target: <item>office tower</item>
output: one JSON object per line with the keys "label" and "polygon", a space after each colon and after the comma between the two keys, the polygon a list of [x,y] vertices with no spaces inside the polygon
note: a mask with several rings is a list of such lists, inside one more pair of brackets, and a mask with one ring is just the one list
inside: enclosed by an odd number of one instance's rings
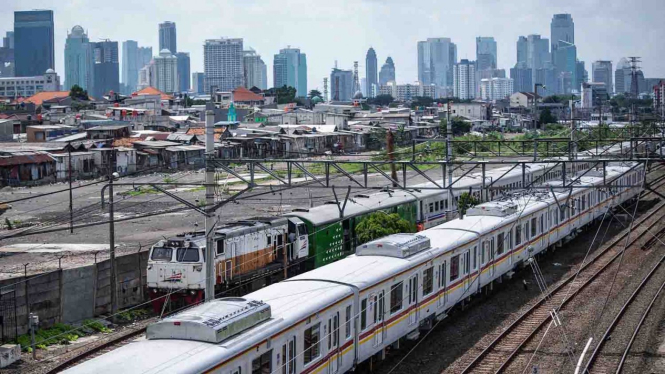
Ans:
{"label": "office tower", "polygon": [[218,91],[230,91],[239,86],[243,85],[243,38],[222,38],[205,40],[204,54],[205,92],[210,93],[211,87]]}
{"label": "office tower", "polygon": [[379,75],[379,86],[385,86],[388,82],[392,81],[396,81],[396,76],[395,65],[392,58],[389,56],[386,61],[382,66]]}
{"label": "office tower", "polygon": [[94,63],[93,74],[93,95],[96,99],[100,99],[111,91],[115,92],[119,92],[119,71],[118,48],[118,43],[114,41],[107,41],[92,43]]}
{"label": "office tower", "polygon": [[350,101],[353,96],[353,72],[350,70],[344,70],[336,68],[333,68],[330,76],[331,88],[331,93],[332,101]]}
{"label": "office tower", "polygon": [[65,90],[70,90],[73,85],[77,85],[91,93],[93,90],[93,81],[94,59],[92,46],[87,35],[82,27],[77,25],[73,27],[71,31],[68,35],[65,44],[65,51],[64,55],[65,61]]}
{"label": "office tower", "polygon": [[249,50],[243,52],[244,80],[246,88],[256,87],[262,90],[267,89],[267,67],[259,54],[257,54],[255,50],[250,48]]}
{"label": "office tower", "polygon": [[[561,40],[558,44],[557,49],[552,54],[554,59],[553,64],[556,70],[557,78],[560,83],[557,88],[557,93],[562,94],[571,94],[573,89],[578,90],[577,85],[580,84],[583,77],[578,78],[577,57],[577,50],[575,45]],[[561,82],[565,82],[569,77],[571,80],[570,85],[566,84],[561,84]],[[565,77],[561,75],[565,73]]]}
{"label": "office tower", "polygon": [[418,80],[425,85],[434,84],[439,87],[449,87],[453,85],[453,67],[457,60],[457,48],[450,38],[428,38],[427,40],[418,42]]}
{"label": "office tower", "polygon": [[49,10],[36,10],[34,11],[18,11],[14,12],[14,47],[15,75],[19,77],[28,76],[38,76],[42,75],[49,69],[55,69],[54,52],[54,18],[53,11]]}
{"label": "office tower", "polygon": [[290,46],[285,49],[281,49],[279,54],[274,55],[274,63],[273,67],[274,79],[274,87],[290,86],[296,88],[296,97],[307,97],[307,70],[306,55],[296,48],[290,48]]}
{"label": "office tower", "polygon": [[510,77],[513,81],[513,86],[514,92],[532,92],[534,88],[533,83],[533,69],[527,67],[525,62],[521,62],[517,64],[516,63],[515,67],[510,69]]}
{"label": "office tower", "polygon": [[174,55],[177,59],[178,89],[180,92],[184,92],[189,91],[190,87],[190,57],[189,53],[185,52],[179,52]]}
{"label": "office tower", "polygon": [[365,84],[363,84],[364,92],[365,97],[374,97],[375,88],[378,86],[378,68],[377,57],[374,49],[370,47],[366,54],[366,73]]}
{"label": "office tower", "polygon": [[192,74],[192,89],[195,94],[204,94],[205,92],[205,77],[204,73],[200,72],[195,72],[193,73]]}
{"label": "office tower", "polygon": [[481,79],[481,99],[487,101],[491,101],[502,100],[509,96],[514,92],[513,81],[511,78],[493,78],[489,79]]}
{"label": "office tower", "polygon": [[149,64],[152,59],[153,56],[152,51],[152,47],[139,47],[137,52],[138,60],[138,64],[139,68]]}
{"label": "office tower", "polygon": [[592,82],[596,83],[600,82],[604,83],[608,93],[614,92],[613,88],[612,79],[613,72],[612,67],[612,61],[606,61],[600,60],[592,63]]}
{"label": "office tower", "polygon": [[3,37],[3,44],[0,48],[0,78],[7,77],[14,77],[15,73],[14,70],[14,31],[10,32],[7,32],[5,37]]}
{"label": "office tower", "polygon": [[180,91],[178,84],[179,84],[178,69],[178,58],[167,49],[160,50],[160,55],[153,58],[154,64],[154,76],[155,88],[166,93],[174,93]]}
{"label": "office tower", "polygon": [[159,46],[160,54],[163,49],[168,49],[171,53],[175,55],[177,51],[176,24],[174,22],[167,21],[159,24]]}
{"label": "office tower", "polygon": [[476,94],[476,83],[475,62],[464,59],[463,58],[459,63],[454,65],[453,72],[453,95],[461,100],[474,99]]}
{"label": "office tower", "polygon": [[137,42],[132,40],[127,40],[122,43],[122,77],[121,81],[123,84],[124,94],[130,94],[136,90],[138,85],[138,73],[141,68],[147,64],[143,62],[142,55],[141,57],[138,51],[148,49],[144,47],[139,48]]}
{"label": "office tower", "polygon": [[497,44],[493,37],[476,37],[476,54],[477,70],[479,71],[493,69],[497,69]]}
{"label": "office tower", "polygon": [[571,14],[555,14],[552,19],[551,24],[551,47],[552,51],[557,49],[561,42],[564,42],[568,44],[575,44],[574,33],[574,23]]}
{"label": "office tower", "polygon": [[630,92],[631,80],[631,71],[630,64],[626,58],[621,58],[618,63],[614,74],[615,92],[618,94],[622,94]]}

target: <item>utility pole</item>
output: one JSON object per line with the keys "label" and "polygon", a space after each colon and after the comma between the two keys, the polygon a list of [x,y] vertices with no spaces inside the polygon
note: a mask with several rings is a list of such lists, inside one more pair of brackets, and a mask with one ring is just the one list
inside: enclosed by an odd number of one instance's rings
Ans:
{"label": "utility pole", "polygon": [[114,173],[116,166],[116,151],[113,147],[109,153],[108,167],[109,193],[108,203],[109,209],[109,227],[110,263],[110,274],[111,308],[112,315],[116,314],[118,309],[117,296],[117,277],[115,257],[115,247],[114,224],[114,194],[113,187]]}
{"label": "utility pole", "polygon": [[[447,106],[447,116],[446,139],[446,162],[448,163],[447,167],[448,181],[447,185],[450,189],[448,195],[448,209],[447,213],[452,212],[453,204],[453,192],[452,188],[453,176],[453,169],[450,163],[452,160],[452,146],[451,142],[452,138],[451,108],[451,101],[448,101]],[[446,217],[446,220],[450,219],[450,217]]]}
{"label": "utility pole", "polygon": [[571,133],[570,137],[572,150],[571,151],[569,159],[573,160],[576,158],[577,150],[577,145],[575,137],[575,135],[576,127],[575,129],[574,110],[575,102],[572,98],[570,101],[570,107],[571,115],[570,113],[571,127]]}
{"label": "utility pole", "polygon": [[205,124],[205,145],[206,149],[205,166],[206,171],[205,176],[206,190],[205,198],[206,206],[205,210],[207,214],[205,216],[206,248],[207,253],[205,257],[206,265],[205,302],[213,301],[215,297],[215,284],[216,278],[214,260],[215,256],[214,243],[214,229],[215,225],[214,218],[214,212],[207,211],[214,205],[214,181],[215,169],[210,161],[214,156],[214,110],[207,110]]}
{"label": "utility pole", "polygon": [[70,234],[74,234],[73,223],[73,204],[72,181],[72,167],[71,142],[68,142],[68,169],[69,191],[69,202],[70,224]]}
{"label": "utility pole", "polygon": [[[394,161],[394,137],[391,130],[388,130],[386,135],[387,147],[388,158],[390,161]],[[394,180],[393,185],[393,187],[398,187],[397,183],[395,181],[398,181],[397,176],[396,167],[394,163],[391,163],[391,178]]]}

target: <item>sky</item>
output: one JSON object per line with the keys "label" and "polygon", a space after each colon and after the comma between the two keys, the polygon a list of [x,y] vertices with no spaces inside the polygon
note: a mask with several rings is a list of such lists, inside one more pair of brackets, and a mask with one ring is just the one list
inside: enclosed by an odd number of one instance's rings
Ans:
{"label": "sky", "polygon": [[507,70],[516,63],[516,41],[520,35],[537,34],[549,38],[551,16],[556,13],[571,13],[575,24],[575,39],[579,59],[586,62],[586,68],[591,75],[591,62],[597,60],[612,60],[614,69],[621,56],[641,56],[643,72],[647,78],[665,77],[665,50],[662,46],[665,35],[665,0],[509,0],[467,0],[463,1],[439,0],[287,0],[190,0],[184,1],[162,0],[77,0],[59,1],[33,0],[27,5],[25,0],[3,0],[3,10],[0,14],[0,33],[13,30],[13,10],[50,9],[54,11],[55,27],[56,71],[64,77],[64,46],[68,30],[77,24],[86,29],[91,40],[110,39],[116,41],[137,40],[141,46],[153,46],[153,54],[158,54],[158,23],[165,21],[176,22],[178,52],[190,52],[192,72],[203,71],[203,45],[205,40],[223,37],[244,38],[244,49],[253,48],[261,55],[268,68],[268,82],[271,87],[273,54],[290,45],[307,54],[308,72],[308,89],[323,89],[323,80],[337,61],[340,68],[352,69],[354,61],[359,61],[361,79],[364,75],[366,50],[372,46],[376,51],[380,67],[390,55],[396,64],[396,79],[399,84],[417,81],[417,41],[432,37],[450,37],[458,46],[458,59],[475,59],[475,36],[493,36],[498,43],[498,66]]}

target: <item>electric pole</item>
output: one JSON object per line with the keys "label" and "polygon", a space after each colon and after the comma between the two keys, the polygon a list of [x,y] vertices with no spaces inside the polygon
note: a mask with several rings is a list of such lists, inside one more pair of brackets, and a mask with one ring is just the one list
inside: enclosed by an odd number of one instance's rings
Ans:
{"label": "electric pole", "polygon": [[115,315],[118,309],[117,296],[117,278],[115,256],[114,218],[114,193],[113,188],[114,172],[116,168],[116,159],[115,154],[116,150],[112,148],[109,153],[108,172],[107,171],[109,182],[109,227],[110,263],[110,281],[111,303],[111,314]]}
{"label": "electric pole", "polygon": [[70,234],[74,234],[73,223],[73,204],[72,181],[72,167],[71,142],[68,142],[68,169],[69,191],[69,202],[70,224]]}
{"label": "electric pole", "polygon": [[214,262],[215,257],[214,242],[213,238],[215,225],[214,218],[214,211],[208,211],[214,204],[214,181],[215,169],[210,161],[214,156],[214,110],[207,110],[205,124],[205,145],[206,149],[205,162],[205,167],[206,171],[205,176],[206,189],[205,200],[206,206],[205,210],[207,214],[205,216],[206,248],[207,253],[205,257],[206,265],[205,302],[213,301],[215,297],[215,284],[216,278]]}
{"label": "electric pole", "polygon": [[[448,184],[449,189],[448,198],[448,208],[447,213],[452,212],[453,204],[452,188],[453,174],[453,169],[450,163],[452,160],[452,146],[451,142],[452,138],[451,108],[451,103],[452,102],[448,101],[447,106],[447,116],[446,139],[446,160],[447,164]],[[446,217],[446,220],[448,220],[452,217]]]}
{"label": "electric pole", "polygon": [[[386,136],[387,148],[388,158],[390,161],[394,161],[394,137],[390,128],[387,132]],[[391,163],[391,177],[394,181],[393,183],[393,187],[398,187],[397,183],[395,182],[398,180],[397,177],[396,167],[394,163]]]}

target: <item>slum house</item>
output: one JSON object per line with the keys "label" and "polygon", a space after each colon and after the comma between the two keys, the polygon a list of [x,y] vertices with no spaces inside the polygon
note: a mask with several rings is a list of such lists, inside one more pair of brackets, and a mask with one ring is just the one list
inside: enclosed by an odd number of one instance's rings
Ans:
{"label": "slum house", "polygon": [[169,133],[165,140],[180,143],[184,145],[195,145],[198,141],[198,137],[195,135],[189,135],[185,133]]}
{"label": "slum house", "polygon": [[45,142],[50,141],[69,135],[78,131],[75,127],[63,125],[35,125],[26,127],[27,142]]}
{"label": "slum house", "polygon": [[55,178],[55,160],[52,156],[45,152],[31,152],[18,152],[0,155],[0,184],[3,186],[10,186],[33,185],[46,182],[52,182]]}
{"label": "slum house", "polygon": [[130,136],[130,132],[131,124],[123,124],[119,125],[115,124],[116,125],[104,125],[90,128],[86,130],[88,134],[88,139],[115,139],[126,138]]}
{"label": "slum house", "polygon": [[133,143],[133,147],[136,149],[137,165],[139,170],[149,168],[153,168],[163,166],[167,166],[166,159],[169,158],[165,155],[166,151],[166,148],[180,145],[179,143],[167,141],[138,141]]}
{"label": "slum house", "polygon": [[[122,176],[123,175],[132,174],[140,169],[137,163],[138,152],[136,149],[125,147],[115,147],[113,148],[92,148],[89,150],[93,153],[95,170],[98,175],[107,175],[111,172],[116,172]],[[110,168],[110,162],[111,152],[115,152],[116,159],[115,168]]]}
{"label": "slum house", "polygon": [[[95,167],[94,157],[95,153],[90,151],[88,152],[74,152],[70,153],[50,154],[55,159],[56,179],[60,181],[68,180],[70,175],[70,165],[71,167],[71,178],[76,179],[93,178],[98,176],[98,171]],[[71,165],[70,162],[70,155],[71,157]]]}
{"label": "slum house", "polygon": [[9,117],[7,118],[0,118],[0,142],[10,141],[14,140],[14,134],[20,134],[20,121],[14,117]]}
{"label": "slum house", "polygon": [[205,147],[200,145],[179,145],[165,148],[163,153],[164,163],[169,169],[185,169],[191,167],[201,167],[204,165],[205,157]]}

